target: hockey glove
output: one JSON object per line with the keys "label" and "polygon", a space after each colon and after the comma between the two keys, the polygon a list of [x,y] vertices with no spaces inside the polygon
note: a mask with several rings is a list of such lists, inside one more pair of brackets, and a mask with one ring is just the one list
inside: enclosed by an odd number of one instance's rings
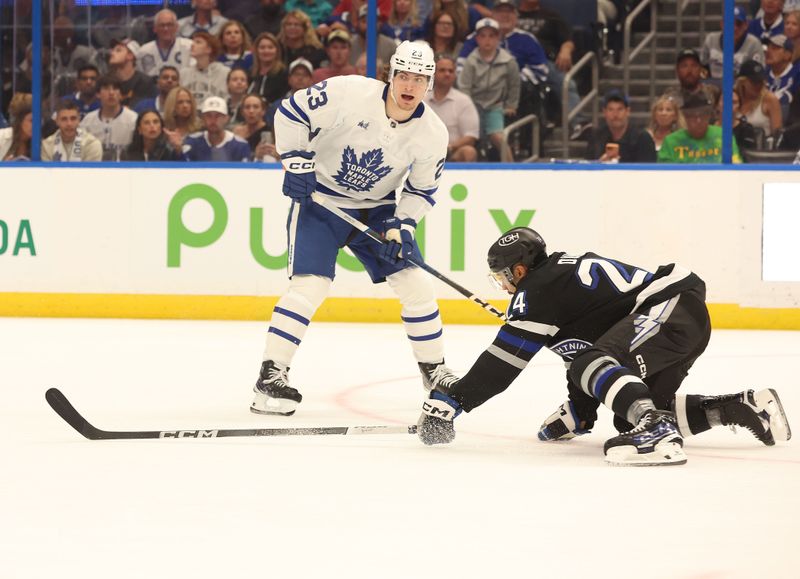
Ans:
{"label": "hockey glove", "polygon": [[430,393],[429,397],[423,404],[422,412],[417,427],[417,433],[421,441],[426,445],[445,444],[452,442],[455,437],[455,431],[453,425],[453,419],[463,412],[459,403],[445,394],[434,390]]}
{"label": "hockey glove", "polygon": [[312,201],[310,195],[316,190],[316,178],[314,156],[315,152],[299,151],[291,151],[281,155],[281,161],[285,170],[284,182],[282,189],[283,193],[303,206]]}
{"label": "hockey glove", "polygon": [[408,218],[400,220],[396,217],[390,217],[384,221],[385,237],[387,242],[383,244],[379,250],[379,257],[384,260],[392,264],[395,264],[402,259],[406,259],[412,256],[414,249],[414,240],[415,230],[417,223],[412,219]]}
{"label": "hockey glove", "polygon": [[579,427],[582,421],[579,417],[572,402],[568,401],[560,406],[557,410],[546,419],[540,428],[538,434],[538,438],[543,441],[564,440],[572,439],[577,436],[589,433],[594,424],[584,420],[584,428]]}

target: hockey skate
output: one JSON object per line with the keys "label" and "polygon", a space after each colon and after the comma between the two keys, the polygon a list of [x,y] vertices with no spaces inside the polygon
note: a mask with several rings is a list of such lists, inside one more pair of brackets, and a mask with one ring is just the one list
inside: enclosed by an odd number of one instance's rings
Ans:
{"label": "hockey skate", "polygon": [[302,395],[289,385],[288,376],[289,367],[281,368],[270,359],[262,363],[260,374],[254,388],[255,397],[250,407],[251,412],[259,414],[273,414],[287,416],[294,414],[297,406],[302,400]]}
{"label": "hockey skate", "polygon": [[756,438],[766,445],[770,446],[775,444],[775,440],[788,441],[791,437],[791,431],[782,405],[776,391],[772,389],[767,389],[756,392],[752,389],[739,393],[705,398],[701,404],[703,409],[708,413],[718,410],[720,422],[734,430],[738,426],[750,431]]}
{"label": "hockey skate", "polygon": [[542,441],[562,441],[571,439],[581,435],[590,433],[594,423],[587,420],[582,420],[578,415],[574,404],[570,401],[566,401],[552,414],[547,418],[541,426],[538,432],[538,438]]}
{"label": "hockey skate", "polygon": [[656,410],[650,410],[643,415],[634,429],[610,439],[604,444],[605,459],[608,463],[617,466],[647,466],[682,465],[688,461],[682,448],[683,440],[679,432],[672,413]]}
{"label": "hockey skate", "polygon": [[447,394],[452,386],[458,383],[460,378],[452,373],[452,372],[444,363],[444,359],[440,363],[418,363],[423,379],[423,386],[427,393],[435,389],[443,393]]}

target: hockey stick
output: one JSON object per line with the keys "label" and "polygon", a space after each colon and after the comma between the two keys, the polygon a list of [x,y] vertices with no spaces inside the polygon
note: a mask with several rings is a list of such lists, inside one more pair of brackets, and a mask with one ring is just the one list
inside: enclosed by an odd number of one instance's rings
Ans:
{"label": "hockey stick", "polygon": [[[506,315],[484,300],[474,294],[459,284],[448,278],[424,262],[417,262],[416,260],[408,258],[410,263],[426,271],[484,309],[502,320],[506,319]],[[387,243],[381,235],[359,220],[346,213],[339,208],[328,201],[315,191],[312,195],[312,199],[317,203],[341,219],[345,221],[377,242],[383,244]]]}
{"label": "hockey stick", "polygon": [[99,429],[88,422],[73,406],[61,391],[55,388],[49,388],[45,395],[47,402],[57,414],[84,437],[91,440],[187,438],[211,438],[265,436],[332,435],[393,434],[415,434],[417,429],[416,425],[400,426],[366,426],[332,427],[279,428],[245,429],[221,429],[142,431],[107,431]]}

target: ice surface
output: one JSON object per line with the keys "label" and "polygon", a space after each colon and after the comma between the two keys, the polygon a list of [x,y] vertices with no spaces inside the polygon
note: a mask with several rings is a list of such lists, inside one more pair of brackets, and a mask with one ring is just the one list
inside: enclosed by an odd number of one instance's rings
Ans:
{"label": "ice surface", "polygon": [[[457,420],[458,439],[450,446],[428,448],[409,435],[114,441],[86,441],[51,411],[43,398],[46,388],[57,385],[92,423],[104,429],[181,429],[416,423],[423,395],[421,381],[400,325],[312,324],[289,376],[305,397],[293,418],[253,416],[248,410],[267,325],[262,323],[94,320],[4,319],[0,321],[0,578],[178,578],[311,577],[384,578],[635,577],[658,579],[800,578],[800,448],[795,440],[767,449],[747,433],[720,428],[687,441],[688,466],[663,468],[612,468],[602,461],[602,444],[614,432],[606,410],[593,434],[563,444],[536,441],[537,426],[565,399],[562,365],[554,355],[543,352],[507,392]],[[800,426],[798,379],[800,332],[715,331],[707,353],[697,362],[681,391],[714,394],[769,386],[777,389],[796,431]],[[446,326],[447,365],[462,373],[491,340],[495,326]]]}

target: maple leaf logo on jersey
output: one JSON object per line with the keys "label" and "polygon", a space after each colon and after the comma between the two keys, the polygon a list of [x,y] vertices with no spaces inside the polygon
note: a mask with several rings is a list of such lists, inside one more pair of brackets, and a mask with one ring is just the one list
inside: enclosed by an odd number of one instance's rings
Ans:
{"label": "maple leaf logo on jersey", "polygon": [[346,146],[343,152],[340,171],[332,178],[341,186],[348,190],[362,192],[371,190],[375,184],[392,171],[393,167],[383,165],[383,150],[378,148],[365,152],[358,158],[353,148]]}

